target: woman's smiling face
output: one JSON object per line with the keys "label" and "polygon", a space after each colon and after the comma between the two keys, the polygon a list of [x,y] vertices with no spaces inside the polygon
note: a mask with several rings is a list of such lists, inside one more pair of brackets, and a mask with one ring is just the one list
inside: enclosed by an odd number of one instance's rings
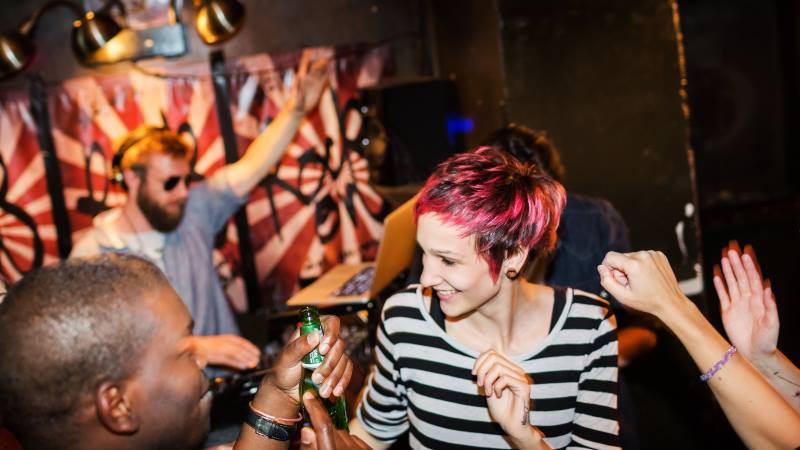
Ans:
{"label": "woman's smiling face", "polygon": [[423,270],[420,280],[422,284],[435,290],[440,301],[443,313],[450,317],[457,317],[474,311],[495,297],[499,291],[503,279],[502,275],[493,282],[488,263],[476,252],[474,235],[462,237],[463,230],[453,225],[444,223],[436,213],[427,213],[419,216],[417,226],[417,240],[423,251]]}

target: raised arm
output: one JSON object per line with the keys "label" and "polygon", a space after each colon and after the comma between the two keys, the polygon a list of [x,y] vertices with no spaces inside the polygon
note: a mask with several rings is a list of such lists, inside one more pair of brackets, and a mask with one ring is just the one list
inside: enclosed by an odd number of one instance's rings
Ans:
{"label": "raised arm", "polygon": [[[723,361],[731,346],[713,327],[691,301],[681,293],[674,275],[665,256],[660,252],[649,251],[626,254],[610,252],[598,268],[603,287],[621,302],[634,308],[656,315],[676,334],[701,371],[706,371]],[[755,449],[793,449],[800,446],[800,416],[744,357],[734,355],[708,380],[709,386],[733,427],[748,447]]]}
{"label": "raised arm", "polygon": [[713,280],[720,302],[722,321],[729,339],[737,348],[781,394],[792,406],[796,411],[800,412],[800,370],[777,349],[779,326],[778,314],[774,295],[768,281],[764,282],[758,266],[758,262],[752,247],[746,245],[743,254],[737,242],[733,241],[724,249],[720,266],[715,267]]}
{"label": "raised arm", "polygon": [[250,192],[280,160],[291,142],[304,116],[316,107],[319,98],[327,83],[329,75],[329,59],[322,59],[310,64],[311,53],[307,50],[303,55],[290,96],[280,112],[261,134],[253,141],[239,160],[223,169],[231,187],[237,196],[243,196]]}

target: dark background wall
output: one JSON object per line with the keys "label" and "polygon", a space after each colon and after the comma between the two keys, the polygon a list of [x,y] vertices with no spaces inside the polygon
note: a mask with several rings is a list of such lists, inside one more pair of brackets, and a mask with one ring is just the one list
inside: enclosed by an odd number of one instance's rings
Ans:
{"label": "dark background wall", "polygon": [[634,248],[660,248],[674,264],[683,265],[679,278],[691,278],[697,254],[683,256],[676,241],[675,226],[685,219],[685,205],[692,202],[692,188],[685,141],[687,124],[681,110],[676,36],[670,4],[662,0],[599,2],[569,0],[543,3],[514,0],[501,0],[502,36],[508,97],[508,114],[511,121],[547,130],[560,149],[567,172],[566,183],[568,190],[602,196],[611,200],[629,223]]}
{"label": "dark background wall", "polygon": [[[719,261],[719,249],[731,239],[752,244],[757,251],[764,275],[770,278],[777,297],[781,324],[779,346],[790,359],[800,362],[800,336],[797,332],[800,306],[795,300],[800,285],[800,266],[796,259],[800,246],[800,199],[798,195],[798,131],[800,101],[798,80],[800,4],[795,2],[745,0],[729,1],[680,1],[681,20],[684,36],[691,122],[691,143],[697,158],[697,183],[700,204],[707,286],[711,287],[710,264]],[[709,315],[716,323],[720,323],[717,308],[710,308]],[[716,302],[716,295],[710,295],[711,303]]]}
{"label": "dark background wall", "polygon": [[[777,293],[782,324],[780,346],[791,359],[800,362],[800,341],[796,331],[800,305],[792,300],[799,288],[800,267],[794,259],[800,249],[800,202],[798,195],[797,123],[800,118],[798,3],[773,0],[621,0],[610,2],[583,0],[399,0],[371,1],[347,0],[279,2],[247,0],[247,24],[241,34],[224,47],[230,58],[264,51],[279,52],[314,45],[392,42],[398,82],[430,77],[452,80],[462,116],[473,120],[474,128],[462,137],[466,145],[474,145],[490,131],[510,121],[548,130],[564,156],[568,189],[609,198],[630,222],[634,247],[664,249],[682,279],[692,278],[695,262],[702,261],[705,284],[710,289],[711,265],[719,260],[719,248],[732,237],[754,244]],[[693,380],[698,372],[666,332],[654,357],[632,371],[646,433],[652,433],[645,448],[735,448],[740,446],[708,398],[708,391]],[[69,16],[64,10],[47,15],[41,22],[36,40],[40,55],[30,70],[40,72],[45,80],[54,81],[78,75],[132,70],[128,63],[92,70],[77,65],[67,47]],[[174,61],[146,61],[144,66],[207,60],[209,49],[201,44],[191,27],[192,9],[188,4],[183,11],[191,53]],[[0,29],[10,29],[45,0],[0,3]],[[718,326],[717,296],[706,288],[705,294],[693,297]],[[683,221],[686,253],[679,249],[675,229]],[[699,214],[699,231],[684,209],[690,202]],[[0,84],[0,90],[21,84],[21,78]],[[683,80],[688,94],[688,106],[680,96]],[[680,51],[685,51],[685,68],[680,65]],[[424,104],[413,104],[417,111],[425,112]]]}
{"label": "dark background wall", "polygon": [[431,18],[435,45],[434,54],[437,61],[438,75],[454,81],[458,91],[460,103],[464,115],[474,120],[474,129],[466,135],[466,145],[471,147],[477,144],[486,135],[506,122],[505,106],[506,92],[503,71],[504,60],[501,38],[499,33],[501,24],[497,4],[493,1],[470,1],[445,0],[431,2]]}

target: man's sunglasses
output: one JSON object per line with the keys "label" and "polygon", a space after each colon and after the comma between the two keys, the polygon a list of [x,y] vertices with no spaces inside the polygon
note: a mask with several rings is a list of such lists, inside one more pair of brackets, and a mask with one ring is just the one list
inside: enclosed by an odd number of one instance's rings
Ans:
{"label": "man's sunglasses", "polygon": [[187,189],[192,179],[192,174],[190,174],[182,177],[180,176],[173,176],[168,178],[164,181],[163,186],[164,190],[168,192],[173,190],[182,180]]}

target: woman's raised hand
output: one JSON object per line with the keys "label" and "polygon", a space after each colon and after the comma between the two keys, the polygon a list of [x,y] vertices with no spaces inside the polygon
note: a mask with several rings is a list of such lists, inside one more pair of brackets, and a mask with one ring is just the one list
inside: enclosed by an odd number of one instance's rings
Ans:
{"label": "woman's raised hand", "polygon": [[688,301],[679,289],[678,283],[666,257],[662,252],[654,251],[641,251],[625,254],[614,252],[608,252],[598,269],[602,286],[624,305],[652,314],[664,320],[675,312],[680,312]]}
{"label": "woman's raised hand", "polygon": [[779,319],[774,295],[768,281],[763,282],[753,248],[747,245],[742,253],[737,241],[731,241],[728,247],[724,248],[720,266],[715,266],[713,282],[720,301],[721,315],[725,330],[730,340],[745,357],[756,365],[774,354],[776,350],[779,330]]}

